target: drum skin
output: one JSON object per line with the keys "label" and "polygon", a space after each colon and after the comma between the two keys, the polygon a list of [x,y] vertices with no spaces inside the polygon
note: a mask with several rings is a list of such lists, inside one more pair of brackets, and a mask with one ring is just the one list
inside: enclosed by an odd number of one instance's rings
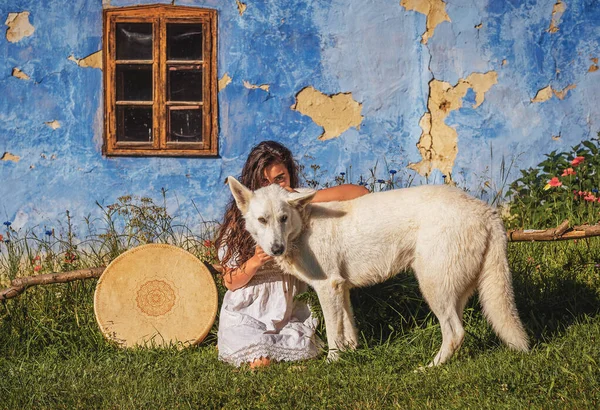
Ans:
{"label": "drum skin", "polygon": [[134,248],[122,254],[109,264],[98,281],[94,296],[94,312],[101,331],[106,337],[123,347],[143,346],[152,347],[166,347],[171,346],[184,347],[196,344],[203,340],[210,330],[215,320],[218,306],[217,289],[212,276],[204,264],[192,254],[175,246],[164,244],[149,244]]}

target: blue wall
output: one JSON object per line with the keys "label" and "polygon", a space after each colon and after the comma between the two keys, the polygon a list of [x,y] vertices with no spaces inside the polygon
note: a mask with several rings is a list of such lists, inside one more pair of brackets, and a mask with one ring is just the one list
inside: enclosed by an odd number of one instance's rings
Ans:
{"label": "blue wall", "polygon": [[[109,204],[125,193],[159,199],[161,188],[168,189],[169,211],[192,226],[199,219],[192,200],[207,220],[220,217],[230,192],[222,183],[227,174],[238,175],[251,146],[265,139],[275,139],[289,146],[303,165],[319,164],[327,173],[323,181],[351,168],[353,181],[377,165],[378,177],[386,178],[385,165],[400,170],[399,175],[413,175],[406,165],[422,160],[416,145],[421,135],[420,119],[427,110],[430,80],[440,80],[454,85],[472,73],[497,72],[497,82],[485,94],[485,102],[474,109],[475,93],[471,90],[465,95],[462,108],[452,111],[444,121],[458,132],[458,154],[453,164],[454,180],[475,192],[484,179],[498,184],[500,160],[516,161],[515,170],[536,164],[552,149],[562,150],[600,131],[600,71],[593,71],[594,58],[600,58],[600,4],[594,0],[565,0],[566,9],[557,21],[558,32],[548,33],[555,0],[451,1],[444,7],[451,21],[440,23],[426,45],[420,41],[426,25],[426,15],[402,7],[397,0],[289,0],[245,0],[248,9],[240,16],[236,1],[201,0],[175,1],[176,5],[195,5],[219,10],[218,77],[228,74],[233,81],[219,93],[219,158],[106,158],[101,155],[103,120],[101,69],[81,67],[67,57],[82,58],[102,49],[102,2],[96,0],[46,1],[0,0],[0,18],[5,21],[9,13],[28,11],[36,32],[13,44],[0,34],[0,156],[7,152],[20,160],[0,160],[0,220],[12,221],[15,229],[54,224],[68,209],[79,224],[85,215],[98,213],[95,202]],[[352,93],[352,98],[362,104],[362,124],[326,141],[317,140],[323,131],[310,117],[292,109],[296,94],[309,85],[325,94]],[[530,102],[539,90],[549,85],[559,91],[572,84],[577,85],[561,100],[555,96],[544,102]],[[103,4],[112,7],[150,3],[115,0]],[[244,81],[256,85],[269,84],[269,91],[245,88]],[[31,78],[25,81],[12,75],[15,66]],[[440,171],[434,171],[429,181],[441,182]],[[45,123],[57,120],[61,128],[53,129]]]}

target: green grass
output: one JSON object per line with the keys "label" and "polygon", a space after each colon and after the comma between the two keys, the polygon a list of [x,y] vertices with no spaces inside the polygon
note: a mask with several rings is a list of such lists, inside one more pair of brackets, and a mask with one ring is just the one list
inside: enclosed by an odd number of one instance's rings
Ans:
{"label": "green grass", "polygon": [[200,346],[179,351],[175,349],[119,349],[104,339],[95,322],[92,300],[96,280],[32,288],[16,299],[0,303],[0,408],[349,408],[354,409],[409,408],[598,408],[600,402],[600,239],[538,244],[521,243],[509,245],[509,258],[513,272],[517,305],[534,347],[529,354],[512,352],[500,343],[483,317],[475,297],[468,305],[465,314],[466,341],[456,356],[445,366],[414,372],[432,359],[441,343],[439,325],[422,300],[416,282],[410,274],[403,274],[383,284],[353,291],[352,298],[363,345],[356,351],[343,354],[339,362],[328,364],[324,357],[305,362],[279,363],[258,371],[232,367],[217,360],[215,328]]}

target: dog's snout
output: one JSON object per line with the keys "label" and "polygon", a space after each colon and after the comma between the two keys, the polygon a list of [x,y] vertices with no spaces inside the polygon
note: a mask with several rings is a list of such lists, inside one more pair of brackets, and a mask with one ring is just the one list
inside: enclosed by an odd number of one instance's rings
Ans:
{"label": "dog's snout", "polygon": [[271,251],[274,256],[279,256],[283,254],[285,249],[283,245],[281,244],[275,244],[271,247]]}

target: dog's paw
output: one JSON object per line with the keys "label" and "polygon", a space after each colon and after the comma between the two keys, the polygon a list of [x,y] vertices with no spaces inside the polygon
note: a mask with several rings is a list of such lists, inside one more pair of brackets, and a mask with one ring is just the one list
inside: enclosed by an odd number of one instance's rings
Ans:
{"label": "dog's paw", "polygon": [[339,361],[339,351],[336,349],[330,349],[327,356],[327,362],[329,363],[336,362],[338,359]]}

